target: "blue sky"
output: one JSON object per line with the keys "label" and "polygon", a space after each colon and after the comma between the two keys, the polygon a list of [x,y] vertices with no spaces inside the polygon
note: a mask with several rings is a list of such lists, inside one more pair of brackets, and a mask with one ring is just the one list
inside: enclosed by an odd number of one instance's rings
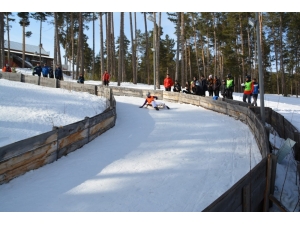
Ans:
{"label": "blue sky", "polygon": [[[50,56],[54,57],[53,56],[53,52],[54,40],[53,41],[54,33],[54,29],[53,25],[48,23],[54,18],[49,18],[47,22],[43,22],[42,35],[42,42],[43,46],[46,51],[50,52]],[[39,45],[40,23],[41,22],[31,19],[30,26],[26,27],[26,31],[31,31],[33,35],[29,38],[26,38],[26,44]],[[15,12],[14,18],[16,22],[9,22],[12,27],[10,31],[10,40],[13,41],[22,43],[22,28],[19,24],[20,19]],[[171,38],[175,39],[176,37],[174,33],[175,31],[175,25],[167,19],[167,14],[162,12],[162,25],[164,34],[163,35],[164,37],[167,33]],[[95,20],[95,53],[98,54],[100,50],[100,35],[99,20]],[[120,13],[115,11],[114,16],[114,25],[115,35],[116,39],[119,35],[120,27]],[[136,13],[137,23],[137,29],[139,29],[143,32],[145,32],[144,22],[144,18],[142,13],[138,12]],[[125,12],[125,34],[129,40],[130,38],[130,25],[129,12]],[[88,42],[91,49],[93,45],[92,40],[92,23],[89,24],[90,29],[84,32],[89,38]],[[153,27],[153,22],[147,20],[147,27],[148,31],[152,31]],[[132,22],[134,27],[134,13],[132,13]],[[105,23],[105,17],[103,17],[103,23]],[[5,38],[7,41],[7,34],[5,34]],[[157,16],[157,23],[158,21],[158,14]],[[105,32],[104,34],[104,40],[105,38]]]}

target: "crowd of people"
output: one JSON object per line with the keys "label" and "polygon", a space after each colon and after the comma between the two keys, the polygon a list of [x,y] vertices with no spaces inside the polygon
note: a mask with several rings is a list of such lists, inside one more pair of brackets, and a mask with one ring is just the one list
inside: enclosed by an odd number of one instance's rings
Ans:
{"label": "crowd of people", "polygon": [[[188,94],[192,94],[202,96],[206,96],[206,91],[208,92],[208,96],[212,96],[214,99],[218,99],[221,94],[223,98],[229,99],[233,99],[233,95],[234,87],[235,86],[233,76],[230,74],[227,75],[226,78],[221,81],[219,77],[210,75],[206,78],[202,75],[199,80],[195,76],[192,81],[186,81],[184,89],[176,79],[174,84],[173,81],[169,74],[167,74],[165,80],[164,78],[164,83],[165,91],[171,91],[173,85],[173,92],[180,92]],[[243,101],[248,103],[254,106],[257,106],[257,99],[259,91],[259,86],[254,77],[251,81],[251,78],[248,74],[245,78],[245,83],[242,84],[243,89],[244,87]],[[253,102],[251,102],[253,96]]]}

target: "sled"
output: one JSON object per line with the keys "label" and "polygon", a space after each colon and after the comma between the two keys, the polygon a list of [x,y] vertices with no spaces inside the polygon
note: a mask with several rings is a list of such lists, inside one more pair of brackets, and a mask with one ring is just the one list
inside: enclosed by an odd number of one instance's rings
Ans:
{"label": "sled", "polygon": [[[159,109],[165,109],[163,108],[171,109],[166,105],[164,104],[166,103],[161,103],[157,104],[157,105]],[[146,108],[145,106],[144,108],[152,109],[156,109],[151,105],[153,104],[146,104]]]}

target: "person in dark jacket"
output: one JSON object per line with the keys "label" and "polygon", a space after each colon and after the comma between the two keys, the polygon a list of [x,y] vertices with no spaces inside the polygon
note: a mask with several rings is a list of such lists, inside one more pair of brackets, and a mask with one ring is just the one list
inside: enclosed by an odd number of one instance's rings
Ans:
{"label": "person in dark jacket", "polygon": [[226,86],[226,81],[224,80],[222,80],[222,82],[220,86],[220,90],[222,97],[223,95],[224,100],[227,96],[226,97],[227,94],[226,89],[227,91]]}
{"label": "person in dark jacket", "polygon": [[33,77],[35,74],[38,75],[40,77],[41,76],[42,68],[38,62],[35,68],[34,66],[33,73]]}
{"label": "person in dark jacket", "polygon": [[54,75],[52,67],[50,67],[49,70],[49,78],[54,78]]}
{"label": "person in dark jacket", "polygon": [[200,85],[202,88],[200,90],[200,96],[204,96],[204,98],[206,94],[205,93],[207,90],[207,82],[206,78],[202,75],[200,79]]}
{"label": "person in dark jacket", "polygon": [[55,78],[59,80],[62,80],[62,71],[59,65],[57,65],[55,71]]}
{"label": "person in dark jacket", "polygon": [[213,92],[214,96],[219,96],[220,86],[221,85],[220,81],[216,75],[215,78],[213,80]]}
{"label": "person in dark jacket", "polygon": [[173,87],[173,92],[181,92],[181,87],[180,83],[176,80],[175,79],[174,89]]}
{"label": "person in dark jacket", "polygon": [[257,106],[257,101],[259,90],[259,85],[256,81],[256,78],[254,78],[252,79],[253,85],[253,91],[252,93],[253,101],[251,105],[256,106]]}
{"label": "person in dark jacket", "polygon": [[209,75],[207,82],[207,89],[209,93],[209,96],[213,96],[213,79],[212,75]]}
{"label": "person in dark jacket", "polygon": [[83,85],[84,81],[84,78],[82,74],[81,75],[80,73],[79,78],[77,82],[78,83],[82,83]]}
{"label": "person in dark jacket", "polygon": [[183,93],[190,94],[191,94],[191,88],[190,83],[188,80],[185,85],[185,90],[184,88]]}

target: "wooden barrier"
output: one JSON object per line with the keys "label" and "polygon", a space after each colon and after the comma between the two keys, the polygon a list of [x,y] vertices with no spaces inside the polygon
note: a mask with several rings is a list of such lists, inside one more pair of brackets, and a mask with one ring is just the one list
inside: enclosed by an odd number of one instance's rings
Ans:
{"label": "wooden barrier", "polygon": [[24,82],[28,82],[34,84],[44,85],[49,87],[61,85],[64,88],[71,90],[83,91],[98,95],[107,97],[107,107],[104,112],[91,118],[87,117],[83,120],[61,127],[56,127],[51,131],[26,139],[4,146],[0,148],[0,184],[5,183],[31,170],[36,169],[57,160],[63,156],[80,148],[114,126],[116,121],[116,103],[111,91],[109,88],[93,86],[95,85],[67,84],[72,82],[64,82],[53,79],[34,76],[21,76],[11,73],[4,74],[0,73],[1,78],[7,77],[10,80],[15,80],[14,75]]}
{"label": "wooden barrier", "polygon": [[[24,143],[18,142],[0,148],[0,184],[8,181],[22,174],[31,169],[40,167],[45,164],[50,163],[67,154],[81,147],[115,125],[116,117],[116,103],[113,95],[139,97],[145,97],[149,90],[136,89],[130,88],[96,86],[92,87],[80,84],[58,81],[56,86],[70,90],[76,90],[85,91],[99,95],[104,96],[108,99],[109,105],[104,113],[78,122],[41,135],[36,141],[34,137],[24,140]],[[269,140],[268,135],[264,126],[261,122],[257,106],[252,108],[249,104],[232,100],[214,100],[208,97],[202,97],[194,95],[157,90],[149,92],[163,100],[167,101],[190,104],[202,107],[231,116],[239,120],[248,125],[254,136],[263,158],[263,160],[259,163],[233,186],[210,205],[202,211],[261,211],[268,209],[269,196],[273,195],[275,182],[274,163],[270,166],[270,158],[274,159],[273,155],[267,160],[270,153]],[[285,135],[294,136],[290,138],[299,141],[300,137],[298,131],[287,121],[280,115],[272,110],[267,109],[267,114],[266,121],[270,121],[271,124],[280,135]],[[30,76],[25,76],[24,81],[35,82],[37,79]],[[7,77],[11,80],[11,76],[0,73],[0,78]],[[31,155],[34,155],[34,161],[29,160]],[[32,147],[27,148],[23,148],[24,145]],[[42,83],[38,78],[38,83]],[[268,191],[268,195],[264,194]]]}

